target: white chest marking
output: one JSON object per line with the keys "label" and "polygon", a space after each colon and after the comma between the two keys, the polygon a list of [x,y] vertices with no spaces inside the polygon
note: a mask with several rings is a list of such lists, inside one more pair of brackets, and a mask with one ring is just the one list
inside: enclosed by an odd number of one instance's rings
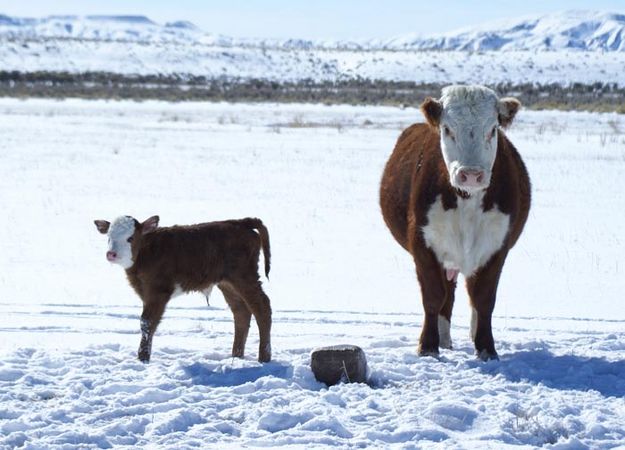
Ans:
{"label": "white chest marking", "polygon": [[500,249],[508,232],[510,219],[509,215],[500,212],[496,206],[485,213],[481,207],[484,194],[483,192],[466,199],[458,197],[456,209],[444,210],[440,194],[427,213],[428,224],[422,228],[426,245],[433,250],[444,269],[459,270],[466,278],[472,275],[485,264],[496,251]]}

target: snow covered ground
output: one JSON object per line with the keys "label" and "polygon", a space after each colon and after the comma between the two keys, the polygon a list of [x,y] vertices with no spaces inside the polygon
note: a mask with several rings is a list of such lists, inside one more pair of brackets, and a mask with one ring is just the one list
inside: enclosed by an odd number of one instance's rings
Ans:
{"label": "snow covered ground", "polygon": [[30,41],[0,40],[0,58],[2,70],[27,72],[50,71],[75,73],[104,71],[127,75],[171,75],[240,78],[244,79],[259,78],[276,81],[297,81],[306,80],[325,81],[348,80],[356,78],[393,81],[412,81],[420,83],[468,83],[491,84],[504,83],[521,84],[528,83],[569,85],[575,83],[611,82],[625,87],[625,52],[576,51],[572,50],[550,51],[492,51],[480,52],[458,51],[370,50],[293,49],[219,46],[170,42],[149,44],[134,42],[47,39]]}
{"label": "snow covered ground", "polygon": [[[493,331],[501,360],[485,363],[475,360],[468,335],[469,311],[464,288],[458,291],[452,329],[455,350],[442,352],[440,360],[415,356],[422,315],[412,261],[385,230],[376,201],[381,170],[402,128],[422,118],[416,109],[309,105],[97,102],[0,99],[0,249],[0,448],[235,448],[256,446],[370,448],[615,448],[625,443],[625,308],[623,303],[625,259],[622,225],[625,221],[625,118],[617,115],[522,111],[508,134],[523,155],[533,181],[533,205],[526,231],[509,257],[501,282]],[[122,270],[105,262],[106,243],[91,221],[97,218],[111,219],[123,213],[142,219],[159,213],[163,225],[249,216],[260,216],[269,228],[273,253],[271,279],[264,284],[273,304],[273,363],[256,363],[257,331],[253,324],[244,361],[229,358],[233,324],[222,297],[215,291],[209,308],[200,294],[173,299],[155,338],[152,362],[145,366],[134,359],[139,340],[140,302],[127,283]],[[329,389],[313,380],[308,354],[315,346],[352,343],[365,349],[370,367],[370,385],[340,385]]]}

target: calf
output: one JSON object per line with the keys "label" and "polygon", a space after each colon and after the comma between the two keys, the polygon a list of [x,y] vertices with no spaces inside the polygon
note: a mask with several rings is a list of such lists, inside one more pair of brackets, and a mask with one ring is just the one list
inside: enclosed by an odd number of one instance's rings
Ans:
{"label": "calf", "polygon": [[530,204],[530,181],[525,167],[517,151],[501,130],[511,123],[520,105],[516,98],[499,99],[492,90],[479,86],[450,86],[443,89],[440,101],[428,97],[420,107],[428,124],[414,124],[402,132],[385,167],[380,186],[380,203],[384,220],[397,242],[412,255],[421,289],[424,312],[424,321],[419,343],[419,355],[437,355],[440,347],[451,348],[450,323],[458,272],[464,274],[472,308],[471,333],[477,354],[482,360],[497,359],[491,327],[491,319],[495,304],[497,286],[507,254],[520,236],[528,215]]}
{"label": "calf", "polygon": [[243,357],[251,318],[253,314],[259,328],[260,342],[258,360],[262,362],[271,361],[270,331],[272,323],[270,301],[261,286],[258,273],[258,260],[261,247],[264,255],[266,277],[270,269],[270,251],[268,231],[260,219],[252,218],[206,223],[188,226],[158,227],[159,217],[154,215],[142,223],[129,216],[123,216],[116,219],[112,224],[104,220],[94,220],[99,233],[108,234],[109,242],[106,258],[112,263],[119,264],[125,269],[129,282],[144,303],[140,322],[142,335],[137,357],[144,363],[150,360],[152,339],[169,300],[175,296],[192,291],[202,292],[208,297],[213,286],[218,285],[234,315],[235,334],[232,352],[232,357]]}

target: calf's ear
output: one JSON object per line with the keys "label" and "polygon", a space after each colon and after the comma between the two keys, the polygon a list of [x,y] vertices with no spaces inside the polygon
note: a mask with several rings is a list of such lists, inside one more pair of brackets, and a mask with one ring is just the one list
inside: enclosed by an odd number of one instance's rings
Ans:
{"label": "calf's ear", "polygon": [[159,219],[160,221],[158,214],[147,219],[141,224],[142,234],[146,234],[154,231],[158,227]]}
{"label": "calf's ear", "polygon": [[438,128],[443,109],[442,103],[430,97],[427,97],[420,106],[420,109],[429,125],[435,128]]}
{"label": "calf's ear", "polygon": [[99,232],[103,234],[107,234],[108,231],[110,226],[110,222],[103,220],[94,220],[94,222]]}
{"label": "calf's ear", "polygon": [[512,122],[521,105],[520,101],[515,98],[511,97],[507,97],[499,100],[497,108],[498,110],[498,120],[500,125],[505,128],[509,126]]}

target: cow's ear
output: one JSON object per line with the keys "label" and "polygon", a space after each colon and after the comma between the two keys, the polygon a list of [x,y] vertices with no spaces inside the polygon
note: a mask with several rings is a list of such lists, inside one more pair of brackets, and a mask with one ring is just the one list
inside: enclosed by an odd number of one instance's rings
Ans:
{"label": "cow's ear", "polygon": [[443,110],[443,104],[437,100],[430,97],[427,97],[420,106],[420,109],[429,125],[435,128],[438,128]]}
{"label": "cow's ear", "polygon": [[94,222],[99,232],[103,234],[107,234],[108,231],[111,223],[105,220],[94,220]]}
{"label": "cow's ear", "polygon": [[159,220],[159,216],[155,215],[145,220],[141,225],[142,234],[146,234],[155,231],[158,226]]}
{"label": "cow's ear", "polygon": [[500,125],[505,128],[509,126],[512,122],[521,105],[520,101],[515,98],[511,97],[507,97],[499,100],[498,105],[498,120]]}

